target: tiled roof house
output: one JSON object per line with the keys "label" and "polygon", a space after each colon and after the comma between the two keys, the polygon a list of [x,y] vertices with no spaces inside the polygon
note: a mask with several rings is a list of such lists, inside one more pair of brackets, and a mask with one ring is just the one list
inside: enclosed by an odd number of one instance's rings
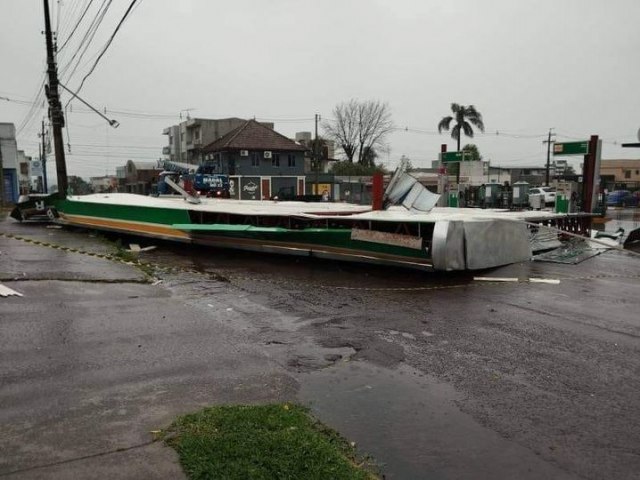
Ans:
{"label": "tiled roof house", "polygon": [[237,195],[241,198],[254,199],[267,198],[285,191],[300,195],[304,193],[304,154],[307,148],[255,120],[250,120],[203,148],[204,163],[211,167],[212,171],[228,175],[233,186],[232,196]]}

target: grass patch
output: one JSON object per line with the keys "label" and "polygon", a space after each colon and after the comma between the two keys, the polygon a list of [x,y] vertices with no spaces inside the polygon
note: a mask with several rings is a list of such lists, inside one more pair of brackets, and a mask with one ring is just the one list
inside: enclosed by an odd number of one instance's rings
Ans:
{"label": "grass patch", "polygon": [[178,452],[182,466],[190,479],[252,479],[311,479],[368,479],[377,479],[369,464],[358,459],[354,448],[335,431],[323,425],[311,417],[306,408],[291,404],[272,404],[255,406],[222,406],[207,408],[196,413],[179,417],[163,435],[166,442]]}
{"label": "grass patch", "polygon": [[113,256],[124,262],[128,262],[132,263],[148,277],[153,278],[155,274],[155,267],[150,264],[139,260],[139,254],[127,249],[123,246],[122,240],[118,237],[115,241],[111,241],[106,237],[102,237],[100,238],[114,246],[116,250]]}

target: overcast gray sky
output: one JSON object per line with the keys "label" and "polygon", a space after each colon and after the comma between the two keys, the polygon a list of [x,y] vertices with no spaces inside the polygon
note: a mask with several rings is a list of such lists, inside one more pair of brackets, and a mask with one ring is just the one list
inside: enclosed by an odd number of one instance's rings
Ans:
{"label": "overcast gray sky", "polygon": [[[482,155],[494,165],[542,165],[546,159],[545,135],[553,126],[559,140],[585,139],[596,133],[604,139],[603,158],[640,158],[640,149],[622,149],[618,143],[635,141],[640,122],[640,27],[640,0],[484,0],[439,1],[425,0],[238,0],[222,2],[210,0],[140,0],[82,90],[81,96],[102,109],[136,114],[108,113],[122,124],[115,130],[74,100],[68,115],[68,133],[72,154],[68,158],[69,173],[87,177],[112,173],[128,159],[150,160],[159,158],[166,139],[161,129],[179,121],[180,111],[192,107],[191,116],[211,118],[234,116],[274,121],[277,131],[292,136],[297,131],[312,131],[315,112],[330,121],[335,104],[352,98],[388,101],[398,130],[387,139],[392,151],[381,160],[392,169],[404,153],[415,166],[429,166],[444,142],[455,150],[455,142],[445,133],[437,135],[438,120],[450,113],[450,102],[475,105],[484,117],[486,133],[462,141],[476,143]],[[1,0],[0,33],[0,95],[14,101],[0,100],[0,122],[13,122],[20,128],[19,147],[37,155],[37,132],[45,112],[41,98],[35,109],[29,107],[44,80],[45,67],[42,2],[38,0]],[[103,1],[95,0],[71,40],[61,51],[58,58],[62,82],[75,90],[131,1],[114,0],[74,74],[68,65]],[[63,44],[90,0],[52,0],[55,26],[59,29],[59,45]]]}

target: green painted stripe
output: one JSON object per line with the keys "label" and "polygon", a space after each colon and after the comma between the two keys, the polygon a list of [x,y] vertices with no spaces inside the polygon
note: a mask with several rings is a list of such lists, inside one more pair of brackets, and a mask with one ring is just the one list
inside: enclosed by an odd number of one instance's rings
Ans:
{"label": "green painted stripe", "polygon": [[80,215],[126,221],[132,221],[148,223],[153,223],[170,226],[175,223],[183,224],[190,221],[188,210],[165,208],[159,208],[143,206],[107,204],[67,200],[62,202],[58,206],[58,210],[66,214],[73,215]]}

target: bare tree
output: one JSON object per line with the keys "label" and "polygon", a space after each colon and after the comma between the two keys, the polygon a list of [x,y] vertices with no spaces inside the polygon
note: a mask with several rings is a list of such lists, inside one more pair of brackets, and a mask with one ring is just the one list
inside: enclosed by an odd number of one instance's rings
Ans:
{"label": "bare tree", "polygon": [[335,121],[327,122],[323,125],[326,135],[340,145],[348,161],[353,162],[357,154],[357,162],[364,165],[371,165],[375,157],[374,153],[376,147],[384,147],[384,139],[394,128],[388,104],[373,100],[363,101],[353,99],[336,106],[333,111]]}
{"label": "bare tree", "polygon": [[358,135],[357,120],[358,102],[353,99],[348,102],[344,102],[336,106],[333,111],[333,115],[336,121],[330,123],[326,122],[322,125],[327,137],[335,141],[342,149],[348,161],[352,162],[357,150]]}

